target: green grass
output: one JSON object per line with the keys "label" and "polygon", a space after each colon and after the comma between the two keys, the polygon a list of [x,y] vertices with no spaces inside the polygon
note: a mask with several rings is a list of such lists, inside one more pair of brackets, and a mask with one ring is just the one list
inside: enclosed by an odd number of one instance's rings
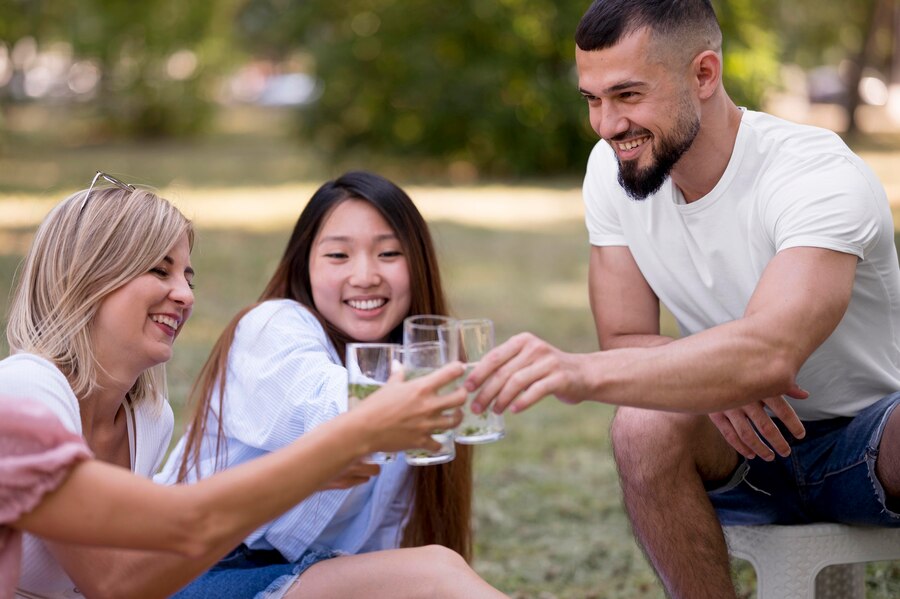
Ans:
{"label": "green grass", "polygon": [[[659,585],[632,538],[623,509],[607,435],[613,409],[595,404],[571,407],[549,398],[523,414],[507,417],[508,436],[503,441],[478,448],[476,467],[476,569],[495,585],[519,599],[643,599],[664,597]],[[499,341],[526,329],[564,348],[586,352],[596,348],[596,339],[587,299],[587,235],[579,218],[562,218],[539,227],[486,222],[476,226],[457,219],[433,220],[432,227],[441,258],[442,272],[454,312],[461,316],[494,318]],[[181,425],[184,416],[183,401],[189,387],[222,327],[239,308],[254,300],[275,267],[293,221],[259,230],[236,226],[204,225],[201,217],[193,260],[197,272],[196,311],[179,342],[169,369],[171,398]],[[30,239],[33,227],[9,228],[0,219],[0,311],[5,314],[12,276]],[[136,171],[153,172],[149,165],[168,164],[169,159],[145,148],[135,151],[145,162],[118,148],[95,149],[93,156],[49,188],[74,184],[82,169],[90,173],[96,163],[127,162]],[[900,596],[900,564],[893,562],[869,566],[869,599]],[[27,201],[46,196],[40,189],[27,189],[4,178],[8,172],[0,168],[0,215],[4,206],[3,190],[13,190]],[[754,596],[754,576],[747,563],[737,562],[734,572],[742,597]],[[246,190],[247,222],[252,221],[255,206],[270,191],[257,180],[257,187]],[[309,182],[292,182],[283,172],[276,179],[298,197],[296,212],[309,191]],[[502,186],[495,191],[509,203],[510,216],[515,215],[518,187]],[[203,161],[177,150],[189,167]],[[480,188],[458,190],[460,203]],[[547,193],[566,188],[556,181],[546,186]],[[666,333],[675,334],[670,316],[663,321]],[[578,182],[568,183],[574,197]],[[237,150],[218,149],[215,156]],[[31,165],[26,151],[22,167]]]}

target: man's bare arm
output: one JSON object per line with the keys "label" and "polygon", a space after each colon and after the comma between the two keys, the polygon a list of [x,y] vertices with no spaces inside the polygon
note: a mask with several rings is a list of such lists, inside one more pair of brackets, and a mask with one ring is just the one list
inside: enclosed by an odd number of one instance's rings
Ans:
{"label": "man's bare arm", "polygon": [[795,375],[812,352],[831,334],[846,310],[850,298],[857,259],[851,255],[824,249],[800,247],[782,251],[771,260],[750,300],[745,317],[661,346],[613,349],[593,354],[571,354],[562,352],[530,334],[518,335],[494,350],[467,379],[469,389],[481,387],[477,400],[482,407],[493,402],[495,411],[511,406],[515,412],[526,408],[547,395],[554,394],[562,400],[574,403],[590,399],[618,405],[697,413],[721,411],[753,401],[796,391]]}

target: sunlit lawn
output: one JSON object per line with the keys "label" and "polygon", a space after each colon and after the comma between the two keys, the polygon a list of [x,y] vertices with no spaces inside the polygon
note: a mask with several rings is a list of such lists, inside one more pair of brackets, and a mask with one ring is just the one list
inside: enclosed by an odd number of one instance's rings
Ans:
{"label": "sunlit lawn", "polygon": [[[606,434],[613,409],[600,405],[564,406],[550,398],[524,414],[508,417],[508,437],[499,443],[479,448],[476,475],[476,567],[491,583],[518,598],[658,598],[664,595],[631,536],[623,510]],[[567,349],[586,351],[596,348],[594,329],[587,301],[587,236],[582,222],[578,181],[458,187],[399,177],[430,221],[440,254],[445,282],[456,315],[492,317],[497,324],[499,340],[527,329]],[[179,182],[165,190],[198,224],[199,234],[192,261],[198,271],[195,314],[180,340],[169,370],[171,398],[180,418],[187,389],[223,325],[242,306],[253,301],[272,271],[295,218],[315,184],[283,176],[271,187],[254,178],[252,187],[229,187],[219,180]],[[65,166],[48,167],[62,156],[51,157],[46,165],[34,156],[21,158],[13,182],[0,167],[0,215],[0,307],[4,314],[14,270],[29,241],[34,224],[63,194],[59,190],[45,193],[41,185],[22,185],[23,168],[56,168],[55,180],[45,187],[72,189],[100,166],[121,173],[141,174],[143,182],[166,186],[174,179],[153,180],[155,166],[170,173],[178,167],[165,156],[182,151],[155,153],[144,148],[129,152],[95,150],[90,159],[79,158],[77,172]],[[900,570],[895,562],[869,569],[870,598],[896,597],[900,591]],[[747,564],[738,564],[736,574],[744,597],[752,597],[753,575]],[[668,334],[675,334],[669,319],[663,323]],[[203,163],[193,158],[185,167]],[[1,166],[12,159],[0,157]]]}

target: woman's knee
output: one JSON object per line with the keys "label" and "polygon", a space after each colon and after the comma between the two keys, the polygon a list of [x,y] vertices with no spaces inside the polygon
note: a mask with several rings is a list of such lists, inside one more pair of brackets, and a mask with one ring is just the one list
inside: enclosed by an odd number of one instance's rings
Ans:
{"label": "woman's knee", "polygon": [[459,553],[440,545],[429,545],[415,548],[417,566],[417,582],[421,583],[422,598],[433,599],[439,597],[457,597],[451,591],[460,585],[453,582],[458,583],[465,578],[477,575]]}
{"label": "woman's knee", "polygon": [[472,570],[459,553],[441,545],[433,544],[417,548],[424,563],[433,565],[435,570],[451,574],[468,571]]}

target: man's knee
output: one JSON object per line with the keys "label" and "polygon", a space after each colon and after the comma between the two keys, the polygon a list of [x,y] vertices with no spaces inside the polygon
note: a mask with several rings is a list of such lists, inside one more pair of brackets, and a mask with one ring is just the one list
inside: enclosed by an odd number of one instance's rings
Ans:
{"label": "man's knee", "polygon": [[611,426],[610,435],[616,461],[620,470],[630,471],[637,468],[642,470],[669,467],[684,460],[689,450],[694,418],[672,413],[634,408],[622,407],[617,410]]}
{"label": "man's knee", "polygon": [[611,424],[611,438],[614,450],[623,453],[655,451],[663,447],[676,450],[687,443],[692,430],[696,427],[695,418],[668,412],[626,407],[619,407]]}

